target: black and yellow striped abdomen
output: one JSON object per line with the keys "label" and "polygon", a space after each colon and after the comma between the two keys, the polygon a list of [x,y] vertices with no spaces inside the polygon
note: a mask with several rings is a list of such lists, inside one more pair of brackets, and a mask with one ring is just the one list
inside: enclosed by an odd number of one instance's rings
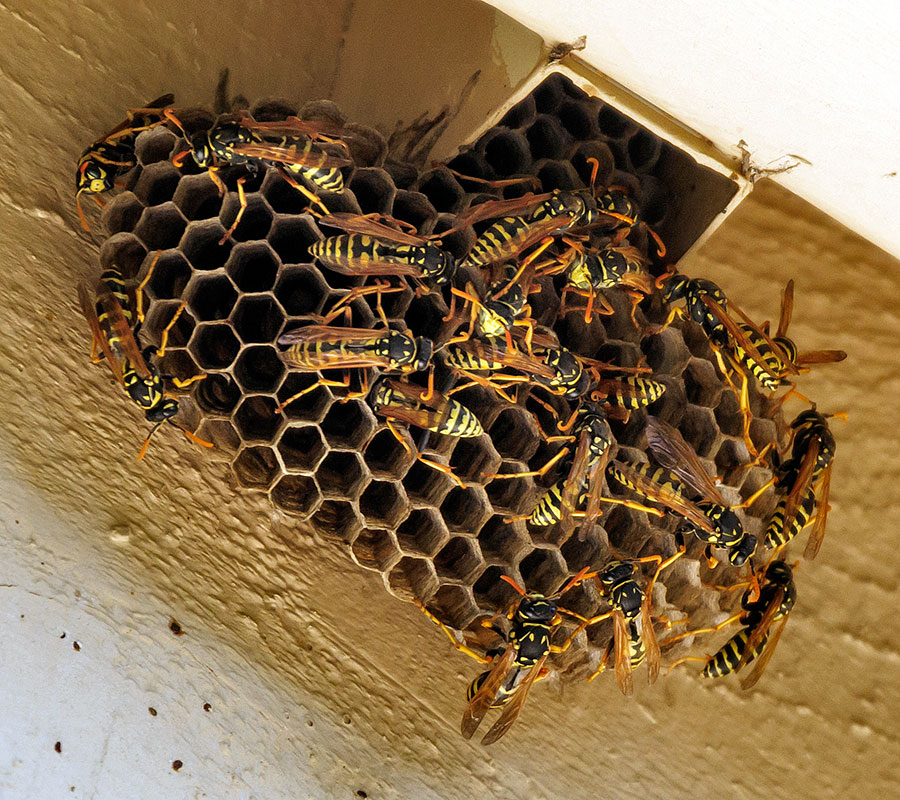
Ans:
{"label": "black and yellow striped abdomen", "polygon": [[[702,672],[703,677],[710,678],[716,678],[723,677],[737,671],[740,666],[741,659],[748,643],[752,629],[744,628],[725,643],[708,661]],[[746,663],[757,657],[765,645],[767,637],[766,635],[761,642],[749,656]]]}
{"label": "black and yellow striped abdomen", "polygon": [[390,352],[390,340],[388,336],[378,336],[373,332],[372,338],[365,341],[321,341],[303,342],[291,345],[283,353],[284,360],[291,365],[302,369],[317,370],[331,366],[340,367],[340,363],[364,355],[387,360]]}
{"label": "black and yellow striped abdomen", "polygon": [[659,399],[666,390],[666,385],[656,380],[639,376],[629,376],[621,379],[605,381],[602,387],[607,393],[604,402],[611,406],[624,408],[630,410],[636,410],[647,406]]}
{"label": "black and yellow striped abdomen", "polygon": [[503,218],[492,224],[477,240],[463,262],[463,266],[476,267],[484,267],[496,262],[516,256],[526,244],[531,234],[529,228],[531,223],[528,218],[521,216],[512,216]]}
{"label": "black and yellow striped abdomen", "polygon": [[449,397],[447,409],[442,420],[430,429],[436,432],[459,438],[470,438],[479,436],[484,432],[481,424],[473,412],[453,399]]}
{"label": "black and yellow striped abdomen", "polygon": [[633,480],[628,471],[633,470],[648,481],[658,486],[663,490],[670,491],[681,496],[685,496],[685,488],[676,476],[664,468],[654,466],[648,463],[631,463],[623,464],[624,470],[614,462],[609,465],[607,473],[622,485],[651,500],[655,500],[652,496],[647,494],[639,483]]}
{"label": "black and yellow striped abdomen", "polygon": [[[630,665],[632,672],[642,664],[646,657],[646,649],[644,645],[644,641],[636,620],[631,620],[628,626],[629,640],[628,644],[629,648],[629,657]],[[642,624],[653,624],[648,620],[644,620]]]}
{"label": "black and yellow striped abdomen", "polygon": [[120,314],[127,324],[129,334],[133,323],[133,316],[130,305],[130,296],[126,288],[124,279],[119,269],[113,266],[107,269],[101,274],[100,283],[118,304],[118,308],[108,303],[98,302],[96,306],[97,318],[101,329],[113,350],[118,353],[122,353],[122,347],[120,341],[120,334],[116,330],[122,326],[121,320],[113,319]]}
{"label": "black and yellow striped abdomen", "polygon": [[776,391],[782,384],[782,377],[787,373],[787,367],[779,354],[772,350],[767,341],[748,325],[742,324],[739,326],[762,357],[764,363],[761,364],[741,347],[740,343],[736,341],[732,342],[733,355],[739,366],[765,388],[770,391]]}
{"label": "black and yellow striped abdomen", "polygon": [[784,528],[784,514],[787,503],[787,496],[781,497],[766,528],[765,546],[769,549],[785,545],[798,535],[809,522],[816,508],[816,497],[814,487],[810,487],[799,503],[795,515],[786,532]]}

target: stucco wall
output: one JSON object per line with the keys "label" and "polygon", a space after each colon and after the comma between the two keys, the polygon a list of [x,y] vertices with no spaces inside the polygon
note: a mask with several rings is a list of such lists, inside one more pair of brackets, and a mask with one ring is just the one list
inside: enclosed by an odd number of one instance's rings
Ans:
{"label": "stucco wall", "polygon": [[[374,70],[374,59],[349,80],[339,42],[362,39],[353,21],[456,31],[436,38],[436,51],[405,67],[417,82],[446,60],[437,103],[460,93],[473,67],[448,55],[468,42],[491,53],[485,94],[470,97],[487,106],[510,79],[499,55],[505,42],[537,43],[525,33],[492,27],[493,12],[464,4],[469,25],[449,25],[443,3],[404,7],[403,24],[373,12],[373,3],[279,12],[269,4],[206,4],[189,15],[176,2],[144,5],[25,3],[6,7],[0,42],[0,131],[6,155],[0,162],[0,586],[3,590],[0,686],[0,798],[195,798],[353,797],[360,790],[371,798],[488,797],[571,798],[600,792],[608,796],[889,796],[897,786],[900,632],[894,620],[900,570],[896,343],[900,338],[898,263],[783,190],[765,183],[681,269],[716,279],[754,317],[776,316],[780,288],[790,275],[798,282],[793,332],[804,347],[843,347],[849,360],[809,375],[803,385],[824,409],[850,411],[848,424],[835,423],[838,446],[828,535],[819,559],[798,574],[799,602],[764,680],[749,696],[727,683],[708,685],[685,669],[625,702],[611,679],[558,692],[548,683],[537,687],[513,733],[488,751],[457,736],[465,686],[475,671],[414,608],[390,598],[378,579],[226,482],[224,466],[166,429],[140,465],[133,460],[145,428],[104,371],[87,363],[88,338],[74,299],[74,284],[96,270],[96,245],[78,227],[71,200],[72,164],[85,143],[118,119],[119,109],[172,88],[190,102],[208,99],[218,68],[229,62],[244,94],[332,95],[363,123],[413,118],[430,106],[406,110],[413,90],[397,91]],[[186,632],[176,638],[168,627],[173,616]],[[367,87],[381,96],[366,105]]]}

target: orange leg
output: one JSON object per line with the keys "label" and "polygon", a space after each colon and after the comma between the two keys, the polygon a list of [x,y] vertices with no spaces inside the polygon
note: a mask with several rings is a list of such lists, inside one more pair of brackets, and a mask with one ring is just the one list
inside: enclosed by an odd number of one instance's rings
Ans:
{"label": "orange leg", "polygon": [[226,231],[219,241],[219,245],[223,245],[233,234],[239,223],[247,207],[246,195],[243,186],[247,179],[246,176],[238,178],[237,185],[240,207],[234,221]]}
{"label": "orange leg", "polygon": [[743,615],[743,611],[729,617],[725,620],[714,626],[707,627],[683,632],[667,639],[660,643],[660,645],[668,645],[686,638],[692,636],[716,632],[740,620]]}
{"label": "orange leg", "polygon": [[278,171],[282,178],[307,198],[325,214],[330,214],[328,209],[317,195],[307,189],[298,182],[282,167],[278,167]]}
{"label": "orange leg", "polygon": [[459,651],[484,664],[490,663],[492,659],[477,653],[466,645],[458,640],[447,626],[443,623],[431,612],[430,612],[420,600],[414,599],[415,603],[424,614],[444,632],[455,648]]}
{"label": "orange leg", "polygon": [[498,474],[483,473],[483,477],[489,480],[500,479],[509,479],[531,477],[539,477],[544,475],[561,459],[569,452],[569,448],[563,448],[550,459],[544,466],[537,470],[522,473]]}
{"label": "orange leg", "polygon": [[322,378],[299,392],[293,395],[274,408],[276,413],[280,413],[286,407],[301,397],[311,392],[317,388],[323,386],[339,387],[344,388],[349,388],[349,376],[345,376],[345,380],[338,381]]}
{"label": "orange leg", "polygon": [[424,458],[418,451],[414,451],[399,432],[394,426],[390,418],[384,418],[388,428],[408,454],[413,454],[417,460],[430,467],[447,475],[457,483],[462,488],[466,487],[463,482],[452,470],[449,466]]}
{"label": "orange leg", "polygon": [[182,301],[169,323],[166,325],[161,334],[161,339],[159,348],[157,350],[157,356],[161,358],[165,355],[166,347],[167,347],[170,330],[174,326],[184,310],[186,306],[186,301]]}

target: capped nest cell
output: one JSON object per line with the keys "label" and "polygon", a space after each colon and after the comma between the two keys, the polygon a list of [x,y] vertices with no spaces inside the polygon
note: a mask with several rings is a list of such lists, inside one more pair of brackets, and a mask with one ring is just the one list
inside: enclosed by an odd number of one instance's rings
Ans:
{"label": "capped nest cell", "polygon": [[[279,411],[279,403],[316,382],[318,376],[288,368],[279,357],[276,341],[283,330],[312,322],[362,280],[325,269],[309,258],[308,247],[334,229],[320,229],[306,199],[271,168],[246,181],[247,209],[231,238],[219,243],[238,211],[237,181],[244,169],[227,167],[218,173],[228,188],[225,198],[188,158],[180,169],[170,161],[185,145],[171,130],[161,127],[140,134],[137,146],[139,165],[103,213],[109,237],[103,248],[103,263],[117,263],[129,278],[142,278],[158,249],[162,254],[148,288],[147,338],[157,341],[178,300],[187,306],[170,339],[167,363],[174,377],[208,376],[190,387],[199,434],[215,444],[214,456],[227,459],[239,487],[266,494],[279,511],[343,546],[360,567],[381,573],[387,590],[402,599],[420,598],[447,624],[463,630],[515,599],[504,573],[531,591],[551,593],[585,565],[602,566],[614,552],[623,556],[672,555],[676,521],[617,506],[605,507],[597,529],[585,542],[558,525],[543,528],[508,518],[530,513],[540,493],[560,477],[558,472],[516,480],[491,480],[486,474],[535,471],[555,452],[540,436],[534,415],[476,386],[455,396],[479,418],[486,433],[470,440],[432,434],[423,455],[451,466],[464,485],[414,459],[363,399],[343,400],[341,388],[320,386]],[[536,175],[542,191],[585,187],[596,158],[601,185],[623,184],[640,206],[643,218],[667,243],[674,261],[686,250],[734,194],[737,188],[610,105],[585,93],[564,75],[554,73],[447,164],[458,174],[484,180]],[[718,376],[707,341],[693,322],[678,322],[661,333],[642,334],[629,320],[630,301],[614,291],[607,296],[617,313],[586,322],[576,308],[552,326],[562,345],[584,356],[633,366],[642,355],[668,391],[647,410],[678,428],[713,472],[723,476],[725,498],[736,504],[769,477],[765,468],[740,469],[748,459],[737,401]],[[420,170],[387,160],[383,139],[361,127],[373,146],[354,154],[355,165],[345,169],[343,194],[319,193],[328,210],[388,214],[427,234],[452,228],[459,212],[486,198],[484,185],[439,166]],[[688,614],[701,620],[732,609],[740,597],[706,588],[698,577],[702,543],[691,539],[687,556],[661,575],[654,596],[654,612],[676,619]],[[447,312],[449,293],[417,294],[410,290],[383,296],[390,325],[433,338]],[[596,625],[555,662],[567,677],[581,677],[601,658],[611,635],[611,626]],[[622,454],[645,461],[644,411],[636,411],[627,424],[610,422]],[[547,278],[531,302],[538,323],[554,323],[560,284]],[[568,592],[562,604],[584,615],[605,607],[593,583]],[[747,531],[758,536],[773,502],[766,496],[741,516]],[[461,259],[480,231],[467,228],[446,238],[442,246]],[[377,318],[367,297],[351,304],[353,327],[371,327]],[[645,302],[637,312],[639,322],[661,323],[666,311],[659,302]],[[758,417],[752,429],[759,447],[777,435],[774,422]],[[652,257],[653,241],[637,227],[629,241]],[[300,110],[300,118],[315,118],[327,104],[311,104]],[[573,405],[554,397],[559,416],[566,419]],[[518,185],[501,190],[510,198],[529,188]],[[762,396],[752,394],[754,413],[764,412]],[[414,429],[403,436],[410,446],[422,435]],[[553,421],[537,415],[547,433]],[[700,204],[696,187],[708,187]]]}

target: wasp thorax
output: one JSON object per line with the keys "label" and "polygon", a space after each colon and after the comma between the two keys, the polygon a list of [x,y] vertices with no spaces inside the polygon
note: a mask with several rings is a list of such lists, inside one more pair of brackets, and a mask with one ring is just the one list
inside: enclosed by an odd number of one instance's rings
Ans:
{"label": "wasp thorax", "polygon": [[428,242],[423,247],[425,254],[425,258],[423,266],[423,275],[439,285],[445,284],[451,280],[456,270],[456,262],[453,256],[439,247]]}

